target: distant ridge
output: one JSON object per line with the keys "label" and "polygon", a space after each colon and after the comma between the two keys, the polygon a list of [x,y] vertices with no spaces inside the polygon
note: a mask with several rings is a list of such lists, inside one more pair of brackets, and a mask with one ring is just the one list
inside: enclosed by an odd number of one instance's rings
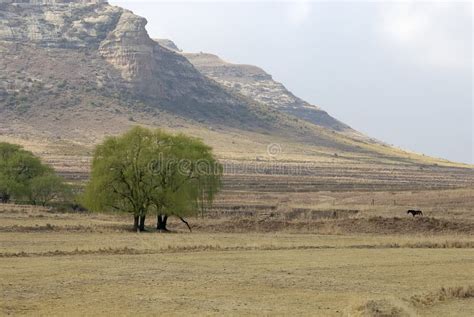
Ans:
{"label": "distant ridge", "polygon": [[[312,105],[299,98],[292,93],[282,84],[273,80],[272,76],[260,68],[252,65],[234,64],[226,62],[214,54],[204,53],[190,53],[184,52],[183,54],[200,72],[235,92],[244,95],[270,107],[320,126],[339,131],[356,132],[347,125],[332,117],[318,106]],[[158,39],[157,42],[161,45],[176,52],[182,52],[174,42],[168,39]]]}

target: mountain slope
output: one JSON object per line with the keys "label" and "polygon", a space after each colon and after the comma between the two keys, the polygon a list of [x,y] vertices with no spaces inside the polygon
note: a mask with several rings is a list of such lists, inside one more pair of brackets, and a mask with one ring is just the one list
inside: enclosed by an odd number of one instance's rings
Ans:
{"label": "mountain slope", "polygon": [[[16,121],[20,130],[41,133],[49,133],[54,137],[81,138],[97,129],[107,133],[107,122],[98,127],[90,123],[108,121],[113,131],[128,117],[147,117],[152,124],[172,125],[176,122],[201,125],[277,134],[306,139],[323,146],[358,149],[305,123],[299,123],[275,110],[245,96],[235,93],[203,75],[183,56],[160,45],[149,37],[145,27],[147,21],[127,10],[104,3],[85,4],[81,2],[64,5],[0,4],[0,48],[2,55],[0,62],[0,104],[4,128],[8,131]],[[75,128],[70,130],[71,121],[76,123]],[[26,123],[31,126],[22,128]]]}
{"label": "mountain slope", "polygon": [[[40,5],[21,6],[0,4],[0,41],[3,56],[2,68],[15,76],[8,76],[4,71],[0,86],[4,95],[13,92],[34,93],[29,89],[30,83],[35,82],[39,85],[52,85],[50,77],[60,77],[62,88],[71,88],[77,90],[77,87],[87,85],[91,89],[109,89],[98,93],[111,95],[125,91],[129,98],[145,100],[154,106],[187,116],[209,121],[216,121],[220,117],[232,113],[236,116],[228,116],[229,122],[234,118],[241,118],[231,124],[238,125],[243,119],[251,126],[256,123],[247,103],[222,89],[202,75],[183,57],[165,49],[149,38],[145,28],[146,20],[126,10],[105,4],[52,6]],[[63,64],[62,60],[69,60],[68,64],[72,71],[84,72],[86,68],[97,68],[79,77],[73,73],[64,73],[57,76],[57,64]],[[24,64],[37,51],[50,66],[39,70],[42,62]],[[38,69],[37,78],[30,77],[31,67]],[[77,55],[75,62],[71,62],[67,54]],[[47,102],[53,107],[57,102],[55,98]]]}
{"label": "mountain slope", "polygon": [[[203,138],[208,143],[214,146],[221,157],[255,158],[266,152],[268,144],[284,145],[280,160],[318,160],[360,163],[375,162],[411,164],[433,160],[388,147],[359,136],[356,132],[318,108],[308,104],[293,95],[259,68],[227,64],[216,57],[183,55],[168,43],[153,41],[146,32],[146,20],[127,10],[101,2],[64,0],[65,4],[41,5],[42,0],[32,0],[33,4],[0,2],[0,139],[26,144],[46,155],[55,148],[58,154],[67,151],[85,153],[105,136],[122,132],[136,124],[182,132]],[[237,88],[239,83],[245,83],[245,88]]]}
{"label": "mountain slope", "polygon": [[319,107],[310,104],[297,97],[287,90],[281,83],[274,81],[270,75],[256,66],[232,64],[225,62],[215,55],[202,53],[195,54],[189,53],[184,54],[199,71],[223,85],[238,93],[242,94],[258,101],[259,102],[309,122],[331,129],[339,131],[351,130],[348,126],[330,116],[330,115]]}
{"label": "mountain slope", "polygon": [[273,80],[272,76],[260,68],[252,65],[234,64],[225,61],[215,55],[207,53],[182,53],[175,43],[168,39],[158,39],[157,42],[171,50],[181,53],[203,74],[235,92],[244,95],[270,107],[320,126],[339,131],[355,132],[349,126],[332,117],[318,106],[312,105],[299,98],[292,93],[282,84]]}

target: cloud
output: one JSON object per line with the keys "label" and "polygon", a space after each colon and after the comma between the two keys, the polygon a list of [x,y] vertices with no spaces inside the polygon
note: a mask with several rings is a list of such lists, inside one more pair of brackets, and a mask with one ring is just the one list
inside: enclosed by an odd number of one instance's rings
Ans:
{"label": "cloud", "polygon": [[471,67],[472,63],[472,3],[434,1],[430,2],[413,2],[380,4],[380,34],[383,40],[388,42],[396,51],[409,57],[415,62],[424,65],[447,68],[462,68]]}

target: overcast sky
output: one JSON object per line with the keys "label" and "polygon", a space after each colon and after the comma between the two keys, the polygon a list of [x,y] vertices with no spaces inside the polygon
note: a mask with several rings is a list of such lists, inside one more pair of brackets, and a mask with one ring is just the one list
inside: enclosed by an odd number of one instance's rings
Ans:
{"label": "overcast sky", "polygon": [[260,66],[297,95],[309,102],[320,106],[335,117],[364,133],[396,146],[438,157],[474,164],[472,82],[473,6],[472,2],[420,1],[369,1],[324,2],[320,1],[288,1],[275,4],[269,1],[210,2],[196,1],[111,1],[112,4],[120,5],[148,19],[147,30],[152,38],[169,38],[185,51],[215,53],[227,61]]}

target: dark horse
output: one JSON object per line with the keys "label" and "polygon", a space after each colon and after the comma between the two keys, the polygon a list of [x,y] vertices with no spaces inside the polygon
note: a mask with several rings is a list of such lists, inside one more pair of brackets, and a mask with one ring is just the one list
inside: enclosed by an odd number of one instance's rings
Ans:
{"label": "dark horse", "polygon": [[409,210],[408,209],[407,214],[412,214],[413,218],[414,217],[418,215],[423,216],[423,212],[420,210]]}

